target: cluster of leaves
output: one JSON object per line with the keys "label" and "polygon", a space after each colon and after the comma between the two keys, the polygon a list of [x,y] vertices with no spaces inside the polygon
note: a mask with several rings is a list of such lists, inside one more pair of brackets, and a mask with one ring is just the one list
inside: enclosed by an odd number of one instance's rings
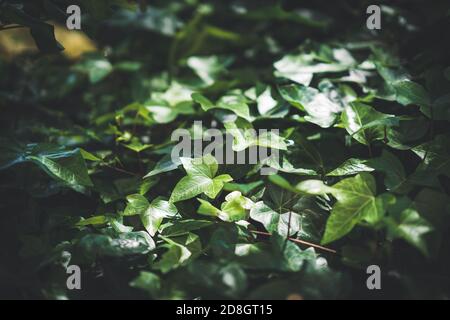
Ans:
{"label": "cluster of leaves", "polygon": [[[96,40],[100,50],[73,62],[53,53],[58,46],[50,20],[63,20],[66,1],[0,1],[0,24],[18,24],[29,29],[42,53],[0,62],[0,212],[0,295],[7,297],[63,299],[70,298],[145,298],[162,299],[193,298],[264,299],[309,298],[448,298],[450,293],[449,219],[450,137],[450,66],[446,60],[450,52],[436,40],[450,23],[447,1],[399,1],[396,5],[382,4],[382,30],[365,29],[365,10],[370,3],[349,1],[304,3],[293,1],[153,1],[151,6],[124,1],[69,1],[81,4],[83,30]],[[282,161],[261,160],[256,164],[219,164],[213,155],[182,157],[178,163],[170,156],[176,144],[170,137],[174,129],[186,129],[192,136],[207,139],[206,128],[233,129],[232,151],[241,152],[256,146],[279,150]],[[383,292],[375,293],[366,290],[366,267],[379,264],[383,273]],[[82,290],[71,291],[66,288],[67,266],[77,263],[82,269]],[[255,136],[235,129],[279,129],[278,135],[268,131]],[[277,170],[278,174],[265,176],[259,172],[264,166]]]}

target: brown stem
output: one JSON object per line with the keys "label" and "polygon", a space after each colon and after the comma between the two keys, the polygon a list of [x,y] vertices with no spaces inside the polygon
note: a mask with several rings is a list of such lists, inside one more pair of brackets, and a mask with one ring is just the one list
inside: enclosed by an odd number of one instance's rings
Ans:
{"label": "brown stem", "polygon": [[288,217],[288,226],[287,237],[288,239],[290,234],[291,224],[292,212],[290,209]]}
{"label": "brown stem", "polygon": [[373,156],[371,144],[369,143],[368,145],[369,157],[372,158]]}
{"label": "brown stem", "polygon": [[137,157],[139,168],[139,170],[142,176],[144,174],[144,170],[142,162],[142,160],[140,152],[137,152]]}
{"label": "brown stem", "polygon": [[[337,253],[335,250],[328,248],[312,243],[302,240],[288,237],[288,239],[293,242],[296,243],[309,246],[312,247],[325,251],[336,254]],[[249,231],[255,234],[267,236],[271,236],[271,234],[270,233],[253,230],[251,230]]]}
{"label": "brown stem", "polygon": [[287,233],[285,241],[283,248],[283,253],[285,249],[287,246],[287,244],[290,239],[290,235],[291,225],[292,211],[290,210],[289,209],[288,220]]}

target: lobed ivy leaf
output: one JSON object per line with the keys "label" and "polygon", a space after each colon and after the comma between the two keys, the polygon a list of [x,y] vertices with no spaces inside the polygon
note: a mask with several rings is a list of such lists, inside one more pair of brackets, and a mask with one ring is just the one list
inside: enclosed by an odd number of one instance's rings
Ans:
{"label": "lobed ivy leaf", "polygon": [[397,101],[404,105],[408,105],[412,104],[420,106],[420,110],[429,117],[431,117],[431,111],[430,107],[431,103],[431,100],[428,93],[423,86],[419,84],[408,79],[409,80],[402,80],[396,81],[392,84],[396,91],[397,95]]}
{"label": "lobed ivy leaf", "polygon": [[220,210],[208,202],[202,199],[198,199],[201,204],[198,210],[199,214],[211,216],[216,217],[224,221],[231,222],[243,220],[247,220],[249,211],[253,206],[254,204],[251,200],[245,197],[238,191],[234,191],[226,196],[224,201],[221,206]]}
{"label": "lobed ivy leaf", "polygon": [[434,140],[422,144],[413,148],[412,151],[422,159],[422,163],[418,170],[426,170],[430,174],[436,175],[441,174],[445,175],[450,178],[450,154],[448,148],[450,141],[449,135],[437,135]]}
{"label": "lobed ivy leaf", "polygon": [[[368,145],[377,140],[381,140],[385,138],[385,127],[391,124],[390,119],[394,116],[381,113],[377,111],[370,106],[359,102],[353,102],[348,105],[345,108],[341,118],[344,126],[348,133],[351,134],[354,139],[363,144]],[[375,125],[368,125],[373,123]]]}
{"label": "lobed ivy leaf", "polygon": [[383,172],[385,175],[385,185],[387,190],[392,191],[403,192],[408,191],[408,183],[405,170],[402,164],[397,157],[388,151],[384,149],[380,157],[370,160],[370,166],[379,171]]}
{"label": "lobed ivy leaf", "polygon": [[270,130],[258,133],[253,127],[250,123],[243,119],[238,119],[233,122],[227,122],[223,124],[227,130],[233,137],[233,143],[232,147],[235,152],[242,151],[250,147],[256,147],[256,146],[265,148],[283,150],[287,150],[288,145],[284,138],[281,137],[276,133]]}
{"label": "lobed ivy leaf", "polygon": [[187,175],[179,181],[172,192],[170,199],[172,203],[189,199],[203,193],[213,200],[223,188],[224,184],[233,180],[231,176],[227,174],[216,176],[218,168],[217,160],[212,155],[207,155],[201,158],[180,158]]}
{"label": "lobed ivy leaf", "polygon": [[371,224],[378,223],[385,213],[385,204],[384,199],[375,195],[376,191],[375,179],[368,173],[360,173],[354,177],[345,179],[330,187],[323,184],[323,182],[316,180],[311,180],[300,183],[297,187],[299,191],[305,192],[315,195],[330,193],[337,199],[337,203],[333,206],[330,217],[328,218],[324,235],[322,240],[322,244],[326,244],[341,238],[352,230],[354,226],[363,220]]}
{"label": "lobed ivy leaf", "polygon": [[429,233],[435,228],[425,219],[421,216],[411,201],[406,196],[398,199],[396,204],[389,210],[389,216],[385,218],[385,219],[390,237],[403,239],[420,250],[425,256],[429,256],[428,246],[424,236]]}
{"label": "lobed ivy leaf", "polygon": [[188,234],[172,238],[162,237],[169,249],[162,255],[161,259],[152,266],[163,273],[166,273],[172,270],[187,264],[189,262],[196,258],[201,252],[202,248],[200,238],[196,234],[192,233],[188,233]]}
{"label": "lobed ivy leaf", "polygon": [[298,213],[290,211],[282,213],[276,212],[269,207],[261,201],[255,204],[251,209],[250,216],[252,219],[261,223],[270,234],[275,232],[280,235],[285,237],[294,235],[300,230],[302,222],[302,217]]}
{"label": "lobed ivy leaf", "polygon": [[178,212],[176,207],[171,203],[167,201],[160,198],[156,198],[150,204],[145,197],[139,194],[135,194],[127,197],[128,204],[123,213],[123,215],[128,216],[139,215],[142,223],[145,228],[151,236],[154,236],[157,232],[164,218],[169,218],[175,216]]}
{"label": "lobed ivy leaf", "polygon": [[352,56],[346,49],[341,48],[339,49],[334,49],[332,54],[334,61],[330,61],[326,63],[316,61],[320,59],[315,55],[310,53],[298,54],[288,54],[281,59],[274,63],[275,70],[275,76],[289,79],[305,86],[309,85],[315,73],[336,72],[344,71],[350,68],[355,62]]}
{"label": "lobed ivy leaf", "polygon": [[212,109],[223,109],[228,110],[234,112],[238,116],[248,121],[253,121],[253,117],[250,115],[250,111],[245,96],[238,93],[232,93],[224,96],[219,99],[215,104],[207,98],[202,95],[198,93],[193,93],[192,98],[195,102],[199,103],[204,111],[208,111]]}
{"label": "lobed ivy leaf", "polygon": [[243,244],[238,244],[235,252],[239,262],[247,268],[255,270],[265,270],[287,272],[299,272],[307,263],[316,259],[316,252],[311,248],[302,251],[294,242],[286,241],[286,238],[276,233],[271,236],[270,244],[259,243],[253,244],[249,243]]}
{"label": "lobed ivy leaf", "polygon": [[323,128],[328,128],[334,123],[337,118],[337,116],[342,110],[342,106],[331,100],[324,94],[313,88],[299,85],[291,85],[285,86],[279,88],[281,96],[288,102],[295,107],[306,112],[305,120],[318,125]]}

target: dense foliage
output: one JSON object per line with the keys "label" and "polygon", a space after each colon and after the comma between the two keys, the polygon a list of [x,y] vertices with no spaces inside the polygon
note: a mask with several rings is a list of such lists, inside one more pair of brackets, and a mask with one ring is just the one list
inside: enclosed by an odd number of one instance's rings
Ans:
{"label": "dense foliage", "polygon": [[[40,52],[0,59],[0,296],[7,298],[83,299],[96,298],[211,299],[362,298],[450,298],[449,197],[450,157],[449,150],[450,90],[449,38],[450,16],[448,1],[382,1],[382,30],[366,29],[368,1],[209,1],[191,0],[138,2],[114,0],[35,0],[31,1],[0,1],[0,34],[13,27],[29,29]],[[218,165],[211,155],[205,155],[203,164],[186,157],[172,162],[172,132],[181,127],[202,137],[204,129],[248,128],[281,130],[272,139],[234,135],[233,151],[245,150],[254,145],[266,145],[281,152],[282,162]],[[64,56],[63,46],[54,35],[53,23],[65,24],[65,8],[74,2],[82,6],[82,30],[95,41],[98,49],[74,60]],[[82,290],[67,290],[67,266],[76,264],[82,269]],[[368,265],[381,266],[382,290],[369,291],[366,286]],[[262,165],[278,169],[275,175],[260,175]]]}

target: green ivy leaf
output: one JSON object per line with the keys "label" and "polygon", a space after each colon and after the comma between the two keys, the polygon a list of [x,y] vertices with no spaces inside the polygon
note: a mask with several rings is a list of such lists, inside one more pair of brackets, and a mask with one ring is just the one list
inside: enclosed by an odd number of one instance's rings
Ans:
{"label": "green ivy leaf", "polygon": [[[377,111],[370,106],[359,102],[353,102],[348,105],[345,108],[341,118],[347,132],[352,135],[352,137],[362,144],[369,145],[374,141],[384,139],[385,135],[385,127],[390,124],[390,118],[394,116],[381,113]],[[374,123],[376,125],[368,125]]]}
{"label": "green ivy leaf", "polygon": [[120,234],[116,237],[100,234],[89,234],[80,239],[78,245],[86,256],[94,258],[98,255],[103,256],[121,257],[129,255],[140,254],[145,254],[151,251],[155,248],[155,244],[152,238],[145,232],[139,231],[141,232],[132,232]]}
{"label": "green ivy leaf", "polygon": [[287,238],[288,234],[289,229],[289,236],[293,236],[300,230],[302,219],[300,215],[294,212],[288,212],[280,213],[276,212],[269,207],[261,201],[255,204],[252,208],[250,212],[250,216],[252,219],[261,223],[270,234],[275,232]]}
{"label": "green ivy leaf", "polygon": [[94,84],[99,82],[106,78],[113,71],[113,67],[111,63],[107,60],[105,58],[92,56],[92,57],[87,58],[75,66],[74,65],[74,70],[84,73],[88,74],[90,82]]}
{"label": "green ivy leaf", "polygon": [[370,166],[379,171],[383,172],[385,175],[385,185],[387,190],[391,191],[404,192],[409,190],[406,175],[404,168],[402,164],[393,154],[386,150],[383,150],[381,157],[375,158],[370,160]]}
{"label": "green ivy leaf", "polygon": [[212,109],[223,109],[228,110],[234,112],[238,116],[250,122],[253,121],[253,117],[250,116],[249,106],[247,104],[247,100],[243,95],[239,94],[229,94],[222,97],[215,104],[207,98],[199,93],[193,93],[192,98],[195,102],[199,103],[204,111],[208,111]]}
{"label": "green ivy leaf", "polygon": [[343,163],[338,167],[332,171],[327,174],[327,176],[345,176],[357,174],[361,172],[371,172],[375,170],[375,169],[370,166],[368,160],[361,159],[355,158],[350,158]]}
{"label": "green ivy leaf", "polygon": [[220,210],[216,208],[208,202],[202,199],[198,199],[201,204],[197,212],[200,214],[216,217],[224,221],[230,222],[243,220],[247,220],[249,210],[254,206],[253,202],[249,199],[245,197],[238,191],[234,191],[225,197],[225,202],[222,203]]}
{"label": "green ivy leaf", "polygon": [[171,203],[167,201],[163,200],[159,198],[155,198],[150,204],[143,214],[140,215],[141,220],[143,225],[150,235],[154,236],[158,230],[164,218],[169,218],[175,216],[178,212],[176,207]]}
{"label": "green ivy leaf", "polygon": [[17,144],[4,143],[0,141],[0,170],[5,169],[17,164],[25,162],[32,162],[42,168],[47,174],[53,178],[61,181],[78,191],[82,191],[86,187],[92,187],[93,184],[88,174],[85,161],[79,149],[69,150],[50,144],[29,144],[25,145]]}
{"label": "green ivy leaf", "polygon": [[335,72],[339,72],[347,70],[353,65],[355,61],[351,55],[346,49],[341,48],[333,50],[333,57],[336,62],[323,63],[319,62],[316,55],[308,53],[295,55],[296,54],[290,54],[285,56],[280,60],[274,63],[275,70],[275,76],[279,77],[283,77],[303,85],[308,86],[310,83],[315,73]]}
{"label": "green ivy leaf", "polygon": [[296,188],[300,192],[302,192],[306,194],[315,195],[322,195],[333,192],[333,188],[328,186],[323,183],[323,181],[317,180],[305,180],[298,184]]}
{"label": "green ivy leaf", "polygon": [[238,119],[234,122],[227,122],[223,124],[227,130],[233,137],[233,144],[232,149],[236,152],[242,151],[250,147],[256,146],[273,149],[283,150],[287,150],[288,146],[284,138],[281,137],[274,132],[270,131],[261,132],[258,136],[258,134],[251,124],[243,119]]}
{"label": "green ivy leaf", "polygon": [[277,107],[278,103],[272,96],[270,87],[269,86],[256,98],[257,106],[258,110],[261,115],[267,115],[269,114]]}
{"label": "green ivy leaf", "polygon": [[154,236],[157,232],[164,218],[169,218],[175,216],[177,213],[177,208],[171,203],[167,201],[160,198],[156,198],[150,204],[145,197],[139,194],[135,194],[127,197],[128,204],[123,213],[126,216],[139,215],[142,223],[145,228],[151,236]]}
{"label": "green ivy leaf", "polygon": [[95,216],[85,219],[83,219],[76,224],[78,226],[98,225],[102,225],[107,223],[109,221],[108,217],[103,215],[98,215],[100,216]]}
{"label": "green ivy leaf", "polygon": [[331,187],[324,185],[323,182],[316,180],[311,180],[300,183],[297,187],[300,191],[315,195],[330,193],[337,199],[337,203],[333,206],[330,217],[328,218],[324,235],[322,240],[322,244],[326,244],[341,238],[352,230],[356,224],[364,220],[372,224],[377,223],[383,216],[385,211],[383,198],[375,197],[376,189],[375,179],[369,174],[365,173],[361,173],[354,177],[345,179],[337,183]]}
{"label": "green ivy leaf", "polygon": [[152,266],[163,273],[166,273],[172,270],[187,264],[189,262],[196,258],[201,252],[202,248],[200,239],[197,235],[192,233],[191,233],[173,238],[161,237],[165,242],[169,249],[169,250],[164,253],[159,261],[158,261]]}
{"label": "green ivy leaf", "polygon": [[423,161],[423,162],[418,169],[420,171],[429,171],[426,173],[434,175],[443,174],[450,178],[450,154],[448,148],[450,144],[450,137],[447,135],[437,135],[433,141],[430,141],[413,148],[412,151],[420,157]]}
{"label": "green ivy leaf", "polygon": [[124,211],[123,215],[128,216],[138,215],[142,213],[148,208],[149,204],[148,200],[143,195],[137,194],[133,194],[135,195],[131,195],[127,196],[128,205],[127,206]]}
{"label": "green ivy leaf", "polygon": [[430,223],[421,216],[411,201],[408,198],[404,197],[398,199],[396,204],[389,209],[389,216],[385,218],[385,219],[390,237],[403,239],[420,250],[424,255],[429,256],[428,246],[424,237],[427,234],[434,229]]}
{"label": "green ivy leaf", "polygon": [[172,159],[171,154],[169,154],[165,156],[159,161],[158,161],[154,168],[143,178],[147,178],[151,177],[167,172],[172,171],[178,168],[178,166],[182,163],[174,162]]}
{"label": "green ivy leaf", "polygon": [[331,100],[324,94],[313,88],[297,85],[281,86],[279,90],[282,97],[293,106],[307,113],[305,120],[318,125],[323,128],[328,128],[334,123],[337,118],[337,115],[342,111],[343,107]]}
{"label": "green ivy leaf", "polygon": [[431,117],[431,111],[430,107],[431,103],[431,100],[427,92],[424,87],[417,83],[407,79],[403,80],[396,81],[392,84],[396,91],[397,95],[397,101],[402,104],[407,105],[411,104],[418,105],[423,113],[429,117]]}
{"label": "green ivy leaf", "polygon": [[208,56],[204,57],[196,56],[192,56],[187,59],[187,64],[203,81],[207,85],[212,85],[219,76],[226,71],[226,68],[235,60],[231,57],[219,56]]}
{"label": "green ivy leaf", "polygon": [[139,153],[143,151],[152,147],[152,145],[148,144],[143,144],[139,141],[137,139],[133,139],[130,144],[123,144],[123,146],[137,153]]}
{"label": "green ivy leaf", "polygon": [[172,192],[170,200],[172,202],[177,202],[189,199],[203,193],[207,195],[210,198],[214,199],[222,189],[225,183],[232,181],[232,177],[230,175],[226,174],[215,176],[218,169],[218,164],[216,159],[212,155],[207,155],[201,158],[196,158],[192,159],[188,158],[182,158],[180,159],[187,174],[187,176],[183,177],[177,184]]}

